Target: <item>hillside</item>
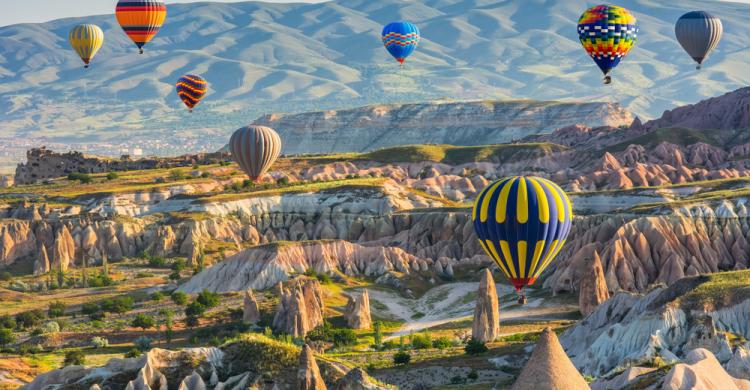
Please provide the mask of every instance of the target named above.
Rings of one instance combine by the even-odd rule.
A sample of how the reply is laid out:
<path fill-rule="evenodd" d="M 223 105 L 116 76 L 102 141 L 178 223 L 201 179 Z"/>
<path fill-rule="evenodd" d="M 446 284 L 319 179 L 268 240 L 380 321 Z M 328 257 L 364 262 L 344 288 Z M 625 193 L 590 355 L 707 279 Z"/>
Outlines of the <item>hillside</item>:
<path fill-rule="evenodd" d="M 579 46 L 574 23 L 589 4 L 583 0 L 545 2 L 543 6 L 517 1 L 488 3 L 478 0 L 445 1 L 349 0 L 317 4 L 211 3 L 169 5 L 168 24 L 140 57 L 109 14 L 0 28 L 0 108 L 5 135 L 48 136 L 46 140 L 33 139 L 38 143 L 99 147 L 107 140 L 116 146 L 109 154 L 119 156 L 118 148 L 141 146 L 146 153 L 175 154 L 219 149 L 231 131 L 267 113 L 337 109 L 387 102 L 413 102 L 445 97 L 456 100 L 493 99 L 579 100 L 616 102 L 644 117 L 658 117 L 663 110 L 750 83 L 741 53 L 750 38 L 743 27 L 750 14 L 750 6 L 738 3 L 712 2 L 708 10 L 722 18 L 725 28 L 724 40 L 701 72 L 695 72 L 692 63 L 672 37 L 672 24 L 685 9 L 706 9 L 705 2 L 694 0 L 671 4 L 639 0 L 626 0 L 619 3 L 633 11 L 643 25 L 636 49 L 615 73 L 616 85 L 604 88 L 598 71 Z M 403 17 L 418 23 L 425 37 L 420 48 L 401 72 L 382 47 L 377 36 L 383 24 Z M 65 40 L 71 26 L 85 21 L 100 24 L 106 33 L 106 44 L 87 73 Z M 193 116 L 188 116 L 173 92 L 173 82 L 187 72 L 203 74 L 211 84 L 209 97 Z M 153 142 L 156 130 L 161 143 Z"/>

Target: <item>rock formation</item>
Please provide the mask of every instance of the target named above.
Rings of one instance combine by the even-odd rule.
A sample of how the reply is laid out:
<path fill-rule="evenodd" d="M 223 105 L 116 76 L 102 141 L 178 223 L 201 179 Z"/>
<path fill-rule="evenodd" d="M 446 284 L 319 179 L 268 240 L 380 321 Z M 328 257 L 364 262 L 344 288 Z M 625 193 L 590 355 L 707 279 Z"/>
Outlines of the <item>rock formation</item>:
<path fill-rule="evenodd" d="M 300 390 L 325 390 L 327 387 L 321 375 L 312 350 L 309 346 L 305 345 L 302 349 L 299 359 L 299 367 L 297 373 L 297 381 L 298 383 L 297 388 Z"/>
<path fill-rule="evenodd" d="M 348 326 L 353 329 L 370 329 L 372 326 L 369 298 L 369 294 L 367 290 L 364 290 L 361 294 L 348 296 L 348 300 L 344 315 L 347 321 Z"/>
<path fill-rule="evenodd" d="M 582 390 L 589 389 L 588 384 L 577 370 L 564 351 L 555 334 L 550 328 L 545 328 L 536 344 L 529 360 L 524 367 L 513 386 L 512 390 Z"/>
<path fill-rule="evenodd" d="M 243 322 L 247 324 L 253 324 L 257 323 L 260 319 L 260 312 L 258 304 L 253 293 L 252 289 L 248 289 L 245 293 L 243 304 Z"/>
<path fill-rule="evenodd" d="M 589 103 L 581 104 L 525 102 L 484 101 L 480 102 L 440 102 L 409 104 L 376 105 L 336 111 L 324 111 L 296 114 L 270 114 L 258 119 L 254 124 L 265 125 L 277 129 L 286 141 L 285 153 L 336 152 L 367 151 L 395 145 L 431 143 L 457 145 L 475 145 L 479 142 L 506 142 L 533 134 L 549 132 L 561 127 L 577 124 L 584 124 L 594 127 L 604 125 L 617 126 L 630 124 L 633 120 L 633 115 L 617 104 L 605 103 Z M 386 131 L 390 133 L 389 137 L 380 136 Z"/>
<path fill-rule="evenodd" d="M 369 377 L 365 371 L 358 367 L 351 370 L 331 388 L 334 390 L 384 390 L 386 388 L 377 384 Z"/>
<path fill-rule="evenodd" d="M 472 338 L 484 343 L 494 341 L 499 335 L 499 308 L 498 297 L 493 276 L 490 270 L 485 268 L 480 282 L 477 294 L 477 301 L 474 314 L 472 329 Z"/>
<path fill-rule="evenodd" d="M 742 346 L 738 346 L 729 362 L 726 363 L 726 369 L 729 374 L 736 378 L 750 380 L 750 350 L 746 347 Z"/>
<path fill-rule="evenodd" d="M 276 331 L 288 334 L 298 338 L 304 338 L 305 335 L 319 325 L 323 324 L 324 320 L 323 316 L 324 306 L 322 288 L 317 280 L 310 280 L 303 282 L 297 281 L 294 286 L 284 290 L 280 296 L 280 301 L 273 322 L 273 327 Z"/>
<path fill-rule="evenodd" d="M 607 287 L 603 269 L 598 253 L 594 251 L 593 255 L 588 262 L 588 270 L 581 279 L 579 293 L 579 310 L 584 317 L 593 312 L 599 304 L 609 299 L 609 292 Z"/>
<path fill-rule="evenodd" d="M 206 390 L 206 385 L 201 376 L 194 372 L 190 376 L 186 377 L 180 384 L 177 390 Z"/>
<path fill-rule="evenodd" d="M 684 389 L 703 390 L 713 390 L 717 389 L 728 390 L 750 390 L 750 381 L 731 377 L 724 369 L 719 362 L 710 351 L 698 348 L 688 353 L 683 363 L 675 365 L 666 376 L 661 387 L 662 390 L 680 390 Z"/>

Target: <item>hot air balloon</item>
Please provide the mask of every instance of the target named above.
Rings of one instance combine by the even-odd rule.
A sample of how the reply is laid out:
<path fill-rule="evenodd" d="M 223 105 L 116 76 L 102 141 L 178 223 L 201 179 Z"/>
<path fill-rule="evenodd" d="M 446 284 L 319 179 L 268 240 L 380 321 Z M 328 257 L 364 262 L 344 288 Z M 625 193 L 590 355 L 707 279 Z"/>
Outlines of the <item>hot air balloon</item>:
<path fill-rule="evenodd" d="M 158 32 L 166 18 L 167 12 L 165 3 L 161 0 L 119 0 L 116 9 L 116 17 L 119 23 L 125 32 L 134 42 L 143 54 L 143 46 L 147 43 L 151 41 Z"/>
<path fill-rule="evenodd" d="M 90 62 L 94 57 L 102 46 L 104 41 L 104 34 L 100 27 L 92 24 L 82 24 L 74 27 L 69 34 L 69 42 L 71 46 L 78 54 L 85 64 L 85 68 L 89 67 Z"/>
<path fill-rule="evenodd" d="M 525 286 L 532 285 L 542 272 L 547 267 L 564 245 L 572 224 L 572 204 L 563 190 L 556 184 L 546 179 L 528 176 L 517 176 L 498 180 L 488 185 L 476 199 L 472 214 L 473 225 L 480 244 L 484 250 L 496 263 L 521 296 L 519 303 L 525 303 L 525 295 L 521 292 Z"/>
<path fill-rule="evenodd" d="M 687 13 L 680 17 L 675 26 L 675 33 L 679 42 L 686 52 L 698 63 L 697 69 L 701 69 L 702 63 L 717 46 L 723 34 L 723 26 L 721 20 L 704 11 L 693 11 Z"/>
<path fill-rule="evenodd" d="M 230 140 L 229 145 L 233 158 L 253 181 L 258 181 L 262 175 L 266 173 L 280 155 L 282 146 L 282 142 L 277 132 L 268 127 L 251 125 L 235 131 Z"/>
<path fill-rule="evenodd" d="M 407 57 L 411 55 L 418 45 L 420 40 L 420 35 L 419 30 L 413 23 L 402 21 L 388 24 L 382 31 L 382 40 L 387 50 L 399 63 L 403 64 Z"/>
<path fill-rule="evenodd" d="M 578 32 L 580 40 L 584 48 L 605 75 L 604 84 L 611 84 L 611 78 L 609 74 L 631 50 L 636 42 L 639 29 L 635 18 L 626 8 L 610 5 L 599 5 L 590 8 L 583 13 L 578 22 Z"/>
<path fill-rule="evenodd" d="M 193 108 L 201 101 L 207 92 L 208 86 L 206 80 L 199 76 L 193 75 L 185 75 L 179 79 L 176 85 L 176 91 L 179 97 L 192 113 Z"/>

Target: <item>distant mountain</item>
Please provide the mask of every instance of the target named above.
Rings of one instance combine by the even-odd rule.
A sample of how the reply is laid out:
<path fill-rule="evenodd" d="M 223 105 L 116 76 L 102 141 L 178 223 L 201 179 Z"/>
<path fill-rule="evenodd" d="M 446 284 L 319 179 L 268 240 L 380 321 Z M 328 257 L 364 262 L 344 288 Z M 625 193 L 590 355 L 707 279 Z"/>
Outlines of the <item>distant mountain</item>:
<path fill-rule="evenodd" d="M 68 140 L 128 141 L 142 138 L 178 142 L 181 136 L 200 134 L 219 139 L 268 112 L 295 112 L 352 107 L 375 103 L 420 101 L 445 97 L 458 100 L 485 99 L 585 100 L 619 102 L 640 116 L 655 117 L 667 109 L 750 84 L 748 45 L 750 5 L 692 0 L 656 2 L 649 0 L 623 0 L 617 3 L 630 9 L 638 18 L 642 29 L 637 47 L 615 73 L 615 85 L 602 86 L 600 73 L 578 44 L 575 25 L 581 12 L 593 3 L 582 0 L 339 0 L 321 4 L 201 3 L 170 5 L 167 24 L 141 57 L 110 15 L 63 19 L 41 24 L 21 24 L 0 28 L 0 119 L 4 135 L 44 136 Z M 699 73 L 674 39 L 673 22 L 685 11 L 704 8 L 722 18 L 726 33 L 719 47 Z M 420 25 L 424 38 L 419 50 L 401 71 L 378 41 L 382 24 L 399 19 L 409 19 Z M 72 26 L 83 21 L 99 24 L 105 31 L 107 42 L 89 70 L 84 70 L 77 56 L 68 48 L 67 33 Z M 176 79 L 187 72 L 203 74 L 211 83 L 208 99 L 193 116 L 187 114 L 172 90 Z"/>

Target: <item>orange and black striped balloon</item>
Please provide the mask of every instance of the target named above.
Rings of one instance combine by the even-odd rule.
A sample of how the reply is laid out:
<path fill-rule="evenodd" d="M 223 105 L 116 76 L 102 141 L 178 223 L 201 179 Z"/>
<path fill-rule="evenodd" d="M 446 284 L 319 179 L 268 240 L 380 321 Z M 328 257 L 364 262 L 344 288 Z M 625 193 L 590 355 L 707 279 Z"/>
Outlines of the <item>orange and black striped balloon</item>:
<path fill-rule="evenodd" d="M 125 32 L 139 48 L 141 53 L 143 53 L 143 46 L 154 38 L 163 24 L 166 18 L 167 12 L 165 3 L 161 0 L 120 0 L 117 5 L 116 10 L 116 17 L 119 23 Z"/>
<path fill-rule="evenodd" d="M 178 95 L 185 105 L 191 110 L 203 99 L 206 94 L 208 87 L 206 80 L 199 76 L 193 75 L 185 75 L 179 79 L 176 85 L 176 90 Z"/>

